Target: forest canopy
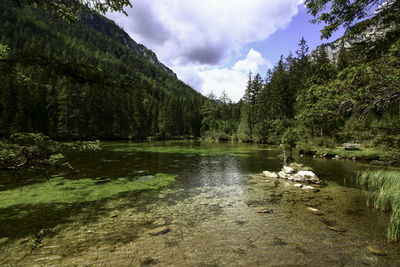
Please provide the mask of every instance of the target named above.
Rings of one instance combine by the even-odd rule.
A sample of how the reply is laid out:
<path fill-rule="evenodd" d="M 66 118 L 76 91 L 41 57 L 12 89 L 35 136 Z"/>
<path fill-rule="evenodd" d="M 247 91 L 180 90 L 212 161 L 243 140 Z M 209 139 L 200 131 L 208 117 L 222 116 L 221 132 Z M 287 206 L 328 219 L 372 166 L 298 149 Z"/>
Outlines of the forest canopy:
<path fill-rule="evenodd" d="M 132 6 L 129 0 L 109 0 L 105 1 L 99 0 L 12 0 L 16 5 L 20 7 L 25 6 L 30 6 L 34 8 L 43 9 L 49 10 L 53 16 L 57 18 L 61 18 L 69 22 L 74 22 L 78 20 L 77 14 L 81 13 L 84 10 L 88 10 L 99 13 L 104 14 L 108 11 L 113 12 L 121 12 L 127 15 L 127 14 L 124 10 L 125 7 L 132 7 Z"/>
<path fill-rule="evenodd" d="M 314 16 L 313 23 L 322 23 L 326 24 L 321 31 L 321 39 L 325 38 L 328 39 L 338 28 L 342 26 L 348 30 L 351 26 L 360 21 L 367 18 L 375 17 L 386 26 L 391 25 L 395 22 L 398 23 L 400 16 L 400 2 L 396 0 L 389 0 L 385 1 L 379 0 L 346 0 L 348 1 L 336 0 L 329 1 L 325 0 L 306 0 L 305 3 L 309 13 Z"/>

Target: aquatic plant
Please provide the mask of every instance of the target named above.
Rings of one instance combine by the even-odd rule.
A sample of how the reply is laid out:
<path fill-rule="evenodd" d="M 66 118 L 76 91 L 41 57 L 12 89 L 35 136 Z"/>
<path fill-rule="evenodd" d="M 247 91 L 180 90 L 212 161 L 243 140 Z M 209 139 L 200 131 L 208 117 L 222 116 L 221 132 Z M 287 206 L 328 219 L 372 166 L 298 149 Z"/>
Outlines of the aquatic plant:
<path fill-rule="evenodd" d="M 375 171 L 368 170 L 359 174 L 358 179 L 359 183 L 367 186 L 368 190 L 367 205 L 372 206 L 377 209 L 391 212 L 390 222 L 387 231 L 387 237 L 389 241 L 398 241 L 400 238 L 400 172 L 395 170 L 373 170 Z"/>
<path fill-rule="evenodd" d="M 51 180 L 24 186 L 22 190 L 18 188 L 10 190 L 0 191 L 0 210 L 11 208 L 17 211 L 18 217 L 23 217 L 29 214 L 34 208 L 50 204 L 62 208 L 70 204 L 96 201 L 113 197 L 121 193 L 146 190 L 155 190 L 166 186 L 175 181 L 176 175 L 168 174 L 158 173 L 153 176 L 139 177 L 135 179 L 121 178 L 113 180 L 103 179 L 90 179 L 88 178 L 76 180 L 66 179 L 62 177 L 53 178 Z M 9 217 L 6 213 L 0 214 L 0 220 Z"/>
<path fill-rule="evenodd" d="M 250 155 L 248 154 L 255 151 L 266 150 L 273 150 L 269 147 L 265 147 L 233 146 L 222 146 L 218 145 L 212 146 L 196 146 L 170 145 L 166 146 L 152 143 L 148 144 L 142 143 L 138 143 L 134 145 L 127 145 L 120 147 L 114 148 L 110 148 L 116 152 L 140 152 L 161 153 L 165 153 L 187 155 L 211 156 L 222 155 L 228 155 L 241 156 L 245 157 Z M 107 144 L 102 145 L 107 149 Z"/>

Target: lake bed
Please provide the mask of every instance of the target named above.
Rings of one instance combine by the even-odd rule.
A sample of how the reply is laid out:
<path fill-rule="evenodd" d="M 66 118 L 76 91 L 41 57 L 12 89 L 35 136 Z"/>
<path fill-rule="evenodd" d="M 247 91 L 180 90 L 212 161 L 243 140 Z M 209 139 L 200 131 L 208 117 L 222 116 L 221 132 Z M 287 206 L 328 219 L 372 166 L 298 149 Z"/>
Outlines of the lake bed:
<path fill-rule="evenodd" d="M 9 199 L 0 203 L 0 265 L 5 266 L 154 266 L 361 266 L 365 265 L 384 266 L 400 264 L 400 244 L 386 241 L 386 229 L 389 218 L 388 214 L 366 207 L 366 192 L 354 182 L 358 171 L 376 167 L 358 162 L 298 157 L 296 161 L 312 168 L 325 184 L 316 191 L 309 191 L 296 188 L 291 182 L 268 183 L 262 174 L 264 170 L 277 171 L 282 167 L 279 148 L 275 146 L 227 143 L 217 144 L 194 142 L 171 141 L 146 143 L 122 142 L 102 142 L 103 151 L 93 153 L 83 152 L 70 154 L 66 157 L 76 169 L 80 170 L 79 177 L 58 176 L 49 181 L 31 176 L 22 188 L 3 174 L 0 198 Z M 375 247 L 385 252 L 386 256 L 373 255 L 369 247 Z M 154 235 L 148 232 L 161 228 L 168 229 L 162 233 Z"/>

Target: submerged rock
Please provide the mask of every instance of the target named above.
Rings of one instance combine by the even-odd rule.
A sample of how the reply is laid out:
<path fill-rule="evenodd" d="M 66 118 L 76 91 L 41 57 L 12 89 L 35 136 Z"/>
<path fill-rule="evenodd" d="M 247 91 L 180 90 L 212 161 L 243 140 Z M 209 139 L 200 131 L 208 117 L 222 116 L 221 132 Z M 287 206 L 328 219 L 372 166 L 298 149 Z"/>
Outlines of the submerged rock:
<path fill-rule="evenodd" d="M 312 186 L 308 185 L 305 186 L 304 186 L 300 189 L 311 191 L 317 192 L 320 190 Z"/>
<path fill-rule="evenodd" d="M 337 226 L 328 226 L 327 228 L 335 232 L 346 232 L 347 230 L 347 229 Z"/>
<path fill-rule="evenodd" d="M 263 174 L 268 178 L 279 178 L 278 174 L 274 172 L 267 171 L 263 171 Z"/>
<path fill-rule="evenodd" d="M 274 210 L 263 207 L 257 207 L 256 210 L 257 213 L 261 213 L 265 214 L 269 213 L 273 213 L 273 211 Z"/>
<path fill-rule="evenodd" d="M 20 243 L 21 245 L 26 243 L 32 239 L 27 238 L 29 239 L 23 239 L 19 241 L 19 245 Z"/>
<path fill-rule="evenodd" d="M 166 224 L 166 221 L 163 219 L 159 219 L 155 221 L 154 220 L 153 225 L 158 226 L 162 226 Z"/>
<path fill-rule="evenodd" d="M 156 235 L 165 234 L 171 231 L 170 230 L 169 228 L 164 226 L 165 227 L 161 227 L 153 229 L 148 232 L 148 234 L 155 236 Z"/>
<path fill-rule="evenodd" d="M 313 212 L 313 214 L 320 216 L 324 215 L 325 214 L 321 211 L 315 208 L 309 207 L 308 206 L 308 210 L 312 212 Z"/>
<path fill-rule="evenodd" d="M 2 237 L 4 238 L 0 238 L 0 245 L 4 244 L 4 243 L 8 242 L 9 238 L 7 237 Z"/>
<path fill-rule="evenodd" d="M 45 228 L 46 229 L 41 229 L 36 236 L 38 239 L 41 239 L 47 235 L 52 233 L 53 232 L 49 229 Z"/>
<path fill-rule="evenodd" d="M 387 253 L 378 248 L 374 246 L 367 246 L 367 248 L 371 254 L 379 256 L 386 256 L 387 254 Z"/>

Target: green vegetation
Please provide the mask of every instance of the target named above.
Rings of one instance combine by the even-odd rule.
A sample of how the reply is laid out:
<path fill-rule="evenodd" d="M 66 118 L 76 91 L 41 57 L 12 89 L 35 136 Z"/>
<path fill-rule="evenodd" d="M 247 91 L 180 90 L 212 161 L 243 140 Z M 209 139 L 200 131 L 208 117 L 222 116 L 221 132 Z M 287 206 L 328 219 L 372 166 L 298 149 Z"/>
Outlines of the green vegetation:
<path fill-rule="evenodd" d="M 41 176 L 44 175 L 49 178 L 54 174 L 61 171 L 76 172 L 76 171 L 69 163 L 64 160 L 64 153 L 68 151 L 97 151 L 101 150 L 100 143 L 99 141 L 93 141 L 77 142 L 66 145 L 52 140 L 48 137 L 41 134 L 27 133 L 17 133 L 12 135 L 7 139 L 3 141 L 0 141 L 0 170 L 4 170 L 8 171 L 19 181 L 26 172 L 33 172 Z"/>
<path fill-rule="evenodd" d="M 76 180 L 66 179 L 59 177 L 41 183 L 37 183 L 20 188 L 4 191 L 0 191 L 0 209 L 12 208 L 15 209 L 22 209 L 23 215 L 28 216 L 26 207 L 34 208 L 37 205 L 52 204 L 62 206 L 75 203 L 96 201 L 113 197 L 121 193 L 128 192 L 146 190 L 154 190 L 166 186 L 175 181 L 176 175 L 158 173 L 153 176 L 142 179 L 133 180 L 122 178 L 115 180 L 93 179 L 82 179 Z"/>
<path fill-rule="evenodd" d="M 190 146 L 181 146 L 177 145 L 171 146 L 159 146 L 153 143 L 143 144 L 138 143 L 133 145 L 132 144 L 126 145 L 122 147 L 116 148 L 111 149 L 117 152 L 144 152 L 167 153 L 175 154 L 192 155 L 207 156 L 224 155 L 247 156 L 250 151 L 249 147 L 243 147 L 234 145 L 230 146 L 220 146 L 217 144 L 214 146 L 207 145 L 207 146 L 198 145 Z M 263 148 L 255 147 L 254 150 L 263 150 Z M 264 148 L 267 150 L 270 148 Z"/>
<path fill-rule="evenodd" d="M 50 24 L 52 17 L 47 11 L 34 9 L 24 5 L 17 9 L 10 0 L 0 2 L 0 25 L 0 78 L 2 86 L 0 90 L 0 136 L 7 136 L 19 132 L 40 132 L 54 139 L 71 140 L 115 139 L 130 139 L 143 140 L 149 138 L 200 137 L 201 120 L 200 109 L 206 99 L 200 94 L 157 65 L 150 62 L 156 60 L 154 53 L 143 46 L 134 42 L 126 33 L 113 22 L 100 15 L 82 11 L 79 23 L 69 24 L 63 21 L 54 21 Z M 143 51 L 149 58 L 136 54 L 135 50 Z M 105 1 L 109 3 L 118 1 Z"/>
<path fill-rule="evenodd" d="M 380 146 L 382 147 L 361 147 L 361 150 L 346 150 L 343 148 L 321 148 L 316 151 L 315 155 L 319 157 L 333 157 L 338 156 L 344 159 L 351 159 L 358 160 L 371 161 L 372 163 L 389 164 L 396 161 L 400 158 L 400 152 L 396 149 L 392 149 L 388 147 Z"/>
<path fill-rule="evenodd" d="M 204 140 L 211 141 L 239 141 L 235 134 L 239 123 L 240 117 L 240 110 L 241 102 L 234 104 L 229 98 L 224 91 L 219 99 L 212 93 L 208 94 L 208 99 L 201 108 L 200 113 L 202 117 L 201 128 L 201 135 Z"/>
<path fill-rule="evenodd" d="M 388 240 L 393 241 L 399 240 L 400 236 L 400 174 L 398 171 L 382 170 L 377 171 L 366 171 L 361 173 L 358 178 L 360 184 L 367 185 L 368 191 L 369 191 L 367 205 L 372 205 L 374 208 L 386 211 L 391 211 L 391 216 L 389 225 L 387 231 Z"/>
<path fill-rule="evenodd" d="M 90 10 L 92 12 L 99 12 L 104 14 L 108 11 L 114 11 L 123 12 L 125 15 L 124 7 L 128 6 L 132 6 L 129 0 L 109 0 L 105 1 L 87 0 L 82 1 L 74 0 L 12 0 L 18 6 L 29 5 L 35 8 L 44 9 L 49 9 L 52 15 L 56 18 L 61 18 L 69 22 L 76 22 L 78 19 L 77 14 L 81 12 L 86 9 Z"/>
<path fill-rule="evenodd" d="M 381 23 L 381 27 L 389 27 L 394 20 L 399 21 L 400 9 L 400 3 L 396 1 L 366 0 L 347 1 L 337 0 L 326 1 L 325 0 L 306 0 L 305 3 L 309 13 L 313 15 L 314 17 L 313 23 L 324 23 L 325 25 L 321 32 L 321 38 L 329 38 L 335 30 L 342 26 L 348 30 L 356 21 L 359 21 L 372 15 L 376 8 L 375 16 L 379 17 Z M 361 30 L 365 29 L 366 24 L 356 26 Z"/>

